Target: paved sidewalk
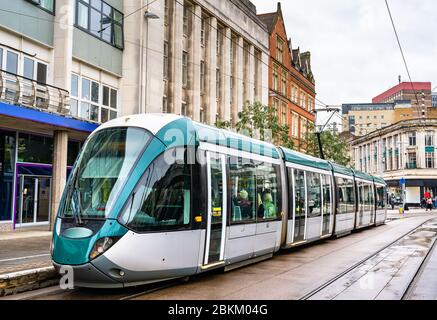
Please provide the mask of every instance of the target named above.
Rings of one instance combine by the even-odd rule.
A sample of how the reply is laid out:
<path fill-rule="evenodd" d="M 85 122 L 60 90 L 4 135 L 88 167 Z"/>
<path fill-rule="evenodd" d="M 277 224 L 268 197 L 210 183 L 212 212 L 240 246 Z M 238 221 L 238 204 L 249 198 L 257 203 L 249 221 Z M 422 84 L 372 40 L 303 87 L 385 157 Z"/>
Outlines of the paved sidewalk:
<path fill-rule="evenodd" d="M 0 275 L 19 271 L 51 266 L 50 251 L 49 253 L 52 234 L 50 231 L 34 229 L 30 229 L 28 230 L 17 230 L 9 232 L 4 232 L 0 233 Z"/>

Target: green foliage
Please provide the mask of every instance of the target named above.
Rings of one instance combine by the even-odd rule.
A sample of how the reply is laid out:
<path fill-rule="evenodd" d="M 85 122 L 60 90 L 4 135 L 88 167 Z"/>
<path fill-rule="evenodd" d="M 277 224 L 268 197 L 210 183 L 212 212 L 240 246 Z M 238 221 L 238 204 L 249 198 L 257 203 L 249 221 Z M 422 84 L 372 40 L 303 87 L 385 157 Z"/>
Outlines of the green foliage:
<path fill-rule="evenodd" d="M 227 129 L 231 128 L 231 123 L 230 121 L 218 120 L 217 120 L 215 124 L 216 127 L 220 129 Z"/>
<path fill-rule="evenodd" d="M 246 101 L 242 111 L 238 113 L 239 120 L 236 124 L 236 130 L 240 133 L 255 138 L 257 138 L 263 141 L 267 141 L 278 144 L 291 149 L 295 148 L 293 139 L 289 138 L 289 127 L 286 125 L 281 125 L 279 122 L 278 111 L 275 107 L 263 105 L 262 103 L 258 102 L 251 104 Z"/>
<path fill-rule="evenodd" d="M 324 155 L 326 160 L 329 160 L 341 165 L 346 166 L 350 165 L 350 160 L 347 143 L 339 137 L 339 135 L 330 131 L 324 131 L 320 134 L 321 136 L 321 141 Z M 306 144 L 307 154 L 320 158 L 320 153 L 318 143 L 317 136 L 314 132 L 314 127 L 309 128 L 304 138 L 304 143 Z"/>

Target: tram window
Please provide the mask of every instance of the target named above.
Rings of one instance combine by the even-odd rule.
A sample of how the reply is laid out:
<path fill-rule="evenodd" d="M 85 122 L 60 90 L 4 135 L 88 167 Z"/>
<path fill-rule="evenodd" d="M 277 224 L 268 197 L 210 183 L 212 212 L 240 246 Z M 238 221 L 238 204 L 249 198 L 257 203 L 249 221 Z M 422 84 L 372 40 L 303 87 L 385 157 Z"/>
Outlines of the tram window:
<path fill-rule="evenodd" d="M 358 198 L 357 197 L 358 205 L 358 210 L 359 212 L 363 212 L 365 211 L 364 202 L 364 197 L 365 193 L 364 189 L 364 185 L 362 182 L 358 181 L 357 180 Z"/>
<path fill-rule="evenodd" d="M 377 209 L 384 209 L 385 207 L 385 199 L 384 195 L 385 193 L 384 189 L 386 188 L 378 186 L 377 189 Z"/>
<path fill-rule="evenodd" d="M 354 212 L 355 208 L 355 197 L 354 193 L 353 180 L 339 177 L 336 177 L 337 184 L 339 197 L 338 200 L 339 210 L 338 214 L 343 214 L 350 213 Z"/>
<path fill-rule="evenodd" d="M 373 198 L 372 186 L 369 184 L 367 184 L 366 189 L 366 209 L 367 211 L 371 211 L 372 209 L 372 205 L 374 201 Z"/>
<path fill-rule="evenodd" d="M 308 198 L 308 217 L 317 217 L 321 216 L 321 182 L 319 173 L 307 172 L 307 186 L 308 190 L 307 194 Z"/>
<path fill-rule="evenodd" d="M 150 140 L 152 136 L 141 128 L 110 128 L 99 131 L 91 136 L 83 148 L 80 154 L 70 182 L 69 187 L 65 201 L 65 209 L 60 211 L 66 217 L 73 217 L 75 212 L 83 218 L 105 218 L 110 213 L 111 209 L 142 152 Z"/>
<path fill-rule="evenodd" d="M 331 213 L 331 176 L 327 175 L 322 175 L 322 179 L 323 197 L 323 209 L 324 215 L 330 215 Z"/>
<path fill-rule="evenodd" d="M 254 165 L 251 160 L 247 159 L 230 156 L 229 158 L 231 191 L 232 202 L 231 211 L 231 223 L 251 222 L 255 222 L 256 194 L 256 184 L 255 180 L 256 176 Z"/>
<path fill-rule="evenodd" d="M 296 219 L 304 218 L 305 216 L 306 205 L 305 190 L 305 176 L 304 171 L 295 169 L 294 171 L 295 191 L 295 215 Z"/>
<path fill-rule="evenodd" d="M 169 230 L 188 226 L 190 223 L 191 181 L 191 166 L 175 162 L 171 164 L 165 156 L 161 154 L 149 167 L 143 177 L 137 189 L 131 198 L 131 202 L 127 205 L 126 210 L 120 220 L 135 231 Z"/>
<path fill-rule="evenodd" d="M 258 201 L 257 220 L 263 220 L 276 219 L 280 217 L 280 193 L 278 189 L 280 176 L 279 166 L 274 165 L 269 163 L 260 163 L 256 165 L 257 182 L 257 197 Z"/>

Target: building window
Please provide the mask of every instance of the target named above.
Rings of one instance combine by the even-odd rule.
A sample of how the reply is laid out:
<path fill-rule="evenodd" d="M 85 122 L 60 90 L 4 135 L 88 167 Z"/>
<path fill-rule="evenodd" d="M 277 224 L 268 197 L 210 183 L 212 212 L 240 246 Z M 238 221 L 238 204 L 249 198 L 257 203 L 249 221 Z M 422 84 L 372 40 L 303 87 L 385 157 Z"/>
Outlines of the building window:
<path fill-rule="evenodd" d="M 76 26 L 102 40 L 120 49 L 123 49 L 123 21 L 124 17 L 123 14 L 108 4 L 101 0 L 77 0 L 76 15 Z"/>
<path fill-rule="evenodd" d="M 54 14 L 54 1 L 56 0 L 26 0 L 29 2 L 38 6 L 44 10 Z"/>
<path fill-rule="evenodd" d="M 300 105 L 303 109 L 304 107 L 305 95 L 302 91 L 300 94 Z"/>
<path fill-rule="evenodd" d="M 434 132 L 432 131 L 426 131 L 425 140 L 425 146 L 434 146 Z"/>
<path fill-rule="evenodd" d="M 164 3 L 164 25 L 168 26 L 169 16 L 169 0 L 165 0 Z"/>
<path fill-rule="evenodd" d="M 426 164 L 426 168 L 434 168 L 434 164 L 435 160 L 434 161 L 435 155 L 434 157 L 435 152 L 426 152 L 425 155 Z"/>
<path fill-rule="evenodd" d="M 47 81 L 47 64 L 31 59 L 27 57 L 24 57 L 23 62 L 23 76 L 29 79 L 38 81 L 38 82 L 42 83 L 46 83 Z"/>
<path fill-rule="evenodd" d="M 205 92 L 205 90 L 206 84 L 205 86 L 206 79 L 205 66 L 205 62 L 203 61 L 201 61 L 200 66 L 200 92 L 202 96 Z"/>
<path fill-rule="evenodd" d="M 183 11 L 183 32 L 184 36 L 188 36 L 189 30 L 189 26 L 188 19 L 189 21 L 188 14 L 188 10 L 189 10 L 187 6 L 184 6 Z"/>
<path fill-rule="evenodd" d="M 168 107 L 168 101 L 166 96 L 163 96 L 162 103 L 162 111 L 163 113 L 167 113 L 169 112 Z"/>
<path fill-rule="evenodd" d="M 205 123 L 205 113 L 204 108 L 201 107 L 200 110 L 200 121 L 201 123 Z"/>
<path fill-rule="evenodd" d="M 232 76 L 230 76 L 230 103 L 233 104 L 233 95 L 234 81 L 234 77 Z"/>
<path fill-rule="evenodd" d="M 279 66 L 275 65 L 273 67 L 273 89 L 274 91 L 278 91 L 278 84 L 279 80 L 278 67 Z"/>
<path fill-rule="evenodd" d="M 164 79 L 168 79 L 169 62 L 168 47 L 168 41 L 164 41 L 164 50 L 163 67 L 163 75 Z"/>
<path fill-rule="evenodd" d="M 409 142 L 409 146 L 416 146 L 416 132 L 410 132 L 408 135 Z"/>
<path fill-rule="evenodd" d="M 221 33 L 220 28 L 217 28 L 216 39 L 216 51 L 217 55 L 220 55 L 221 47 Z"/>
<path fill-rule="evenodd" d="M 274 98 L 273 101 L 273 108 L 274 112 L 278 112 L 279 108 L 279 103 L 278 99 Z"/>
<path fill-rule="evenodd" d="M 406 168 L 409 169 L 416 169 L 417 167 L 417 162 L 416 153 L 409 153 L 408 156 L 408 162 Z"/>
<path fill-rule="evenodd" d="M 188 116 L 188 111 L 187 104 L 184 102 L 182 102 L 181 113 L 182 116 Z"/>
<path fill-rule="evenodd" d="M 14 74 L 18 74 L 18 54 L 11 51 L 7 51 L 6 58 L 6 71 Z"/>
<path fill-rule="evenodd" d="M 287 96 L 287 71 L 284 69 L 282 73 L 282 81 L 281 79 L 282 84 L 281 89 L 281 93 L 285 96 Z"/>
<path fill-rule="evenodd" d="M 284 48 L 284 41 L 278 36 L 277 35 L 276 47 L 276 59 L 281 63 L 283 62 Z"/>
<path fill-rule="evenodd" d="M 221 96 L 221 78 L 220 69 L 216 69 L 216 96 L 217 100 L 220 100 Z"/>
<path fill-rule="evenodd" d="M 292 136 L 297 137 L 298 135 L 298 121 L 299 123 L 298 116 L 294 113 L 292 113 Z"/>
<path fill-rule="evenodd" d="M 188 54 L 185 50 L 182 55 L 182 81 L 183 87 L 186 87 L 188 84 Z"/>
<path fill-rule="evenodd" d="M 297 104 L 298 98 L 298 89 L 297 87 L 293 85 L 292 88 L 291 100 L 296 104 Z"/>
<path fill-rule="evenodd" d="M 287 105 L 286 103 L 282 103 L 281 108 L 281 121 L 283 125 L 287 124 L 288 121 L 287 116 Z"/>
<path fill-rule="evenodd" d="M 204 46 L 205 44 L 205 18 L 201 18 L 201 45 Z"/>
<path fill-rule="evenodd" d="M 71 94 L 70 105 L 71 103 L 70 111 L 71 115 L 93 121 L 102 123 L 116 118 L 118 114 L 118 91 L 115 89 L 103 84 L 80 76 L 72 73 L 71 80 L 71 89 L 70 96 Z"/>
<path fill-rule="evenodd" d="M 47 83 L 48 69 L 48 65 L 45 63 L 33 58 L 23 55 L 14 52 L 0 47 L 0 70 L 5 64 L 5 70 L 11 73 L 22 76 L 31 80 L 35 80 L 43 84 Z M 18 67 L 22 64 L 22 68 Z M 3 52 L 6 54 L 3 57 Z"/>

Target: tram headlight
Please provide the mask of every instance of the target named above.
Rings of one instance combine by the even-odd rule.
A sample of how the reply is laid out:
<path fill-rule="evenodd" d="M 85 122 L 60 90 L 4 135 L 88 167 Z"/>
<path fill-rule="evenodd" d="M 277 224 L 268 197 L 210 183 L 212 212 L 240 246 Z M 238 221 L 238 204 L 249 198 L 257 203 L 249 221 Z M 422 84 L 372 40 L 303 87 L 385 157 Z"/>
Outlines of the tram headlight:
<path fill-rule="evenodd" d="M 106 251 L 117 242 L 120 238 L 121 237 L 105 237 L 97 240 L 89 256 L 91 260 L 97 257 Z"/>

